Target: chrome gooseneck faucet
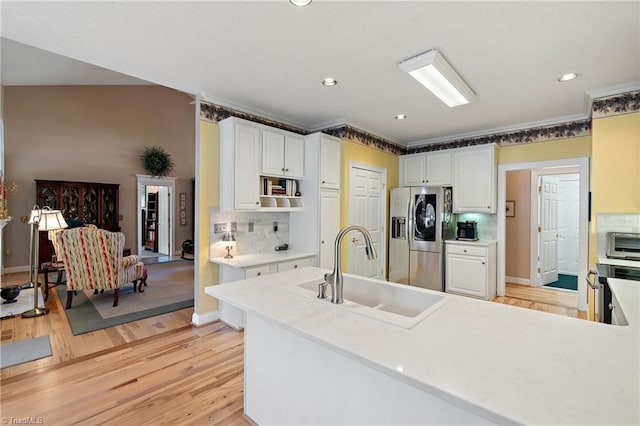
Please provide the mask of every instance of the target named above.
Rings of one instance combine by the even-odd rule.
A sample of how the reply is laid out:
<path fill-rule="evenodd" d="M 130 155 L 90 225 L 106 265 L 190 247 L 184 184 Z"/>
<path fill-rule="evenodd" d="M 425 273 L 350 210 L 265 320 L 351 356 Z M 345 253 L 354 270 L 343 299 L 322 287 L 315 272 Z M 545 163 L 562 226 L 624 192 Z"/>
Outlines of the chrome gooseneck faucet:
<path fill-rule="evenodd" d="M 343 303 L 343 277 L 341 263 L 341 243 L 344 236 L 351 230 L 357 230 L 362 234 L 365 240 L 365 251 L 368 259 L 372 260 L 376 259 L 377 255 L 373 245 L 370 233 L 367 229 L 359 225 L 348 225 L 340 230 L 336 238 L 334 246 L 334 265 L 333 272 L 324 276 L 325 282 L 319 284 L 318 294 L 318 298 L 323 299 L 327 298 L 326 291 L 327 285 L 330 285 L 332 291 L 331 302 L 335 304 L 339 304 Z"/>

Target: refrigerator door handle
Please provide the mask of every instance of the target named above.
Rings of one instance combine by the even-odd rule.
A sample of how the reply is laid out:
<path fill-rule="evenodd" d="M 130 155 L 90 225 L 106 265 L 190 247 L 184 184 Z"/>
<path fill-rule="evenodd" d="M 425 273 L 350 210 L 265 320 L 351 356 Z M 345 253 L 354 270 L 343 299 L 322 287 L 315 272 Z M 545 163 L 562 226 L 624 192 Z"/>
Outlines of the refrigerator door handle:
<path fill-rule="evenodd" d="M 414 207 L 414 202 L 412 194 L 410 190 L 410 193 L 407 210 L 407 228 L 408 240 L 410 248 L 412 248 L 414 232 L 414 226 L 415 226 L 413 213 Z"/>

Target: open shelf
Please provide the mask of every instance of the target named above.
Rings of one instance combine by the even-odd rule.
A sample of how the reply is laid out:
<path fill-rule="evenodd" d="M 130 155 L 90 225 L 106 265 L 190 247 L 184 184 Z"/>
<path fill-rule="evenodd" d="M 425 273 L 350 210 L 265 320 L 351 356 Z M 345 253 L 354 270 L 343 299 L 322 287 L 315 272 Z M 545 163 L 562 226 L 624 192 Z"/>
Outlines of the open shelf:
<path fill-rule="evenodd" d="M 260 211 L 300 211 L 304 208 L 303 198 L 299 196 L 270 195 L 269 195 L 260 195 Z"/>

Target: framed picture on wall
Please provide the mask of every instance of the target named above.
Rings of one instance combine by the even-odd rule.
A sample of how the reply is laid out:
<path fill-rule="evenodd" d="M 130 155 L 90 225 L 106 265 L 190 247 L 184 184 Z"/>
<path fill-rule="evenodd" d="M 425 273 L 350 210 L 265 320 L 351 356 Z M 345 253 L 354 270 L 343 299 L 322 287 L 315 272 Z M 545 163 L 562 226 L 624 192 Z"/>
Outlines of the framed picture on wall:
<path fill-rule="evenodd" d="M 515 201 L 506 201 L 505 206 L 505 216 L 508 217 L 515 217 Z"/>

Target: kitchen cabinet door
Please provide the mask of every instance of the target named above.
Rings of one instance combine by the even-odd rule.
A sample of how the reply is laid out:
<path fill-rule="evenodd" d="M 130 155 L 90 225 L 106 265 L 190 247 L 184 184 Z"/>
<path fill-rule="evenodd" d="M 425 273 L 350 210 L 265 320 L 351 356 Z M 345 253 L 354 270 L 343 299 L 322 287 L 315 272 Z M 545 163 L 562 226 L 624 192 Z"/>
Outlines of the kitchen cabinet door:
<path fill-rule="evenodd" d="M 427 185 L 440 186 L 450 186 L 452 181 L 451 176 L 451 153 L 431 153 L 426 155 L 425 156 L 425 161 L 426 177 L 425 182 Z"/>
<path fill-rule="evenodd" d="M 260 129 L 241 124 L 237 124 L 235 130 L 234 151 L 235 155 L 234 162 L 234 208 L 240 210 L 253 210 L 258 209 L 260 205 L 259 196 L 259 184 L 260 180 L 259 176 L 260 164 Z"/>
<path fill-rule="evenodd" d="M 486 264 L 484 257 L 469 256 L 465 256 L 453 254 L 447 254 L 446 291 L 454 293 L 482 298 L 486 298 Z"/>
<path fill-rule="evenodd" d="M 335 239 L 340 229 L 340 192 L 327 190 L 319 192 L 320 202 L 320 215 L 319 219 L 320 237 L 319 259 L 318 264 L 319 268 L 333 269 L 334 264 L 333 253 Z"/>
<path fill-rule="evenodd" d="M 284 164 L 284 175 L 289 178 L 296 179 L 300 179 L 304 178 L 304 139 L 291 136 L 285 136 L 285 142 L 284 155 L 285 159 Z"/>
<path fill-rule="evenodd" d="M 420 154 L 416 155 L 406 156 L 400 158 L 401 178 L 401 186 L 421 186 L 425 185 L 426 175 L 426 163 L 424 154 Z"/>
<path fill-rule="evenodd" d="M 454 153 L 453 178 L 453 210 L 457 213 L 475 212 L 480 213 L 496 213 L 496 175 L 495 152 L 493 145 L 485 147 L 461 150 Z"/>
<path fill-rule="evenodd" d="M 284 176 L 285 172 L 285 136 L 271 131 L 263 130 L 262 133 L 262 150 L 261 173 L 262 175 L 271 176 Z"/>
<path fill-rule="evenodd" d="M 341 151 L 341 147 L 340 142 L 326 137 L 321 137 L 320 140 L 320 188 L 325 189 L 340 189 L 340 183 Z"/>

